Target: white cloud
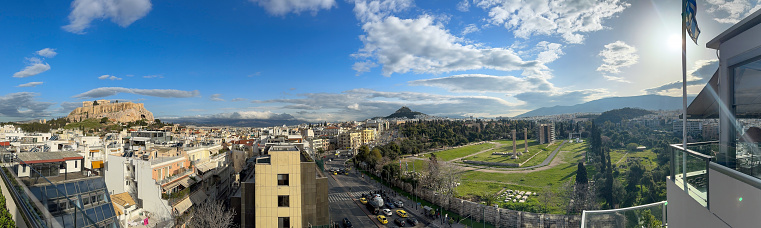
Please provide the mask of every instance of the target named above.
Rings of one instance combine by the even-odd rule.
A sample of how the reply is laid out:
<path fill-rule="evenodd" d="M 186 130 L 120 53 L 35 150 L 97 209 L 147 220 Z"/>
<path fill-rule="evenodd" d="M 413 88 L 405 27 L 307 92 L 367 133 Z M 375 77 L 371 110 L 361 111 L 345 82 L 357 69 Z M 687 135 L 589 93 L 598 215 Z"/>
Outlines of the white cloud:
<path fill-rule="evenodd" d="M 537 44 L 537 48 L 541 51 L 537 56 L 537 60 L 541 62 L 546 63 L 552 62 L 559 58 L 559 57 L 565 53 L 562 50 L 562 45 L 557 43 L 553 43 L 545 41 L 541 41 Z"/>
<path fill-rule="evenodd" d="M 361 61 L 363 62 L 358 62 L 354 63 L 352 69 L 356 71 L 356 74 L 357 76 L 363 73 L 368 72 L 373 68 L 377 66 L 377 64 L 371 61 Z"/>
<path fill-rule="evenodd" d="M 512 31 L 515 36 L 521 38 L 528 38 L 534 35 L 560 35 L 567 43 L 582 43 L 585 38 L 581 33 L 586 33 L 604 29 L 603 21 L 626 9 L 631 4 L 617 0 L 584 1 L 574 0 L 477 0 L 474 4 L 489 12 L 488 21 L 495 25 L 500 25 Z"/>
<path fill-rule="evenodd" d="M 122 27 L 126 27 L 137 20 L 146 16 L 152 7 L 150 0 L 75 0 L 71 5 L 72 10 L 68 17 L 70 24 L 62 27 L 64 30 L 74 33 L 83 34 L 85 29 L 89 28 L 92 21 L 96 19 L 108 19 Z"/>
<path fill-rule="evenodd" d="M 428 15 L 424 15 L 416 19 L 401 19 L 394 16 L 389 16 L 382 20 L 365 23 L 362 28 L 367 34 L 360 37 L 364 44 L 363 48 L 353 56 L 359 58 L 371 59 L 382 65 L 382 71 L 385 76 L 389 76 L 394 73 L 406 73 L 411 71 L 417 73 L 442 73 L 456 71 L 483 69 L 492 69 L 504 71 L 524 70 L 524 75 L 536 73 L 547 68 L 538 61 L 524 61 L 512 49 L 484 47 L 480 44 L 464 44 L 464 40 L 451 34 L 443 25 L 434 23 L 434 18 Z"/>
<path fill-rule="evenodd" d="M 469 0 L 462 0 L 457 4 L 456 8 L 458 11 L 465 12 L 469 11 L 470 4 Z"/>
<path fill-rule="evenodd" d="M 389 115 L 402 106 L 407 106 L 416 111 L 439 116 L 454 117 L 463 117 L 477 110 L 485 115 L 480 117 L 509 116 L 514 104 L 499 98 L 486 96 L 458 96 L 433 94 L 413 92 L 385 92 L 366 89 L 355 89 L 338 93 L 314 93 L 298 94 L 300 98 L 292 99 L 277 99 L 251 102 L 256 104 L 267 103 L 285 104 L 280 109 L 294 111 L 299 114 L 298 118 L 314 121 L 330 121 L 360 119 Z"/>
<path fill-rule="evenodd" d="M 526 77 L 520 78 L 512 76 L 498 76 L 479 74 L 465 74 L 446 77 L 411 81 L 408 84 L 415 86 L 427 86 L 444 88 L 454 92 L 491 92 L 512 94 L 533 91 L 550 91 L 555 89 L 553 85 L 544 79 L 539 77 Z"/>
<path fill-rule="evenodd" d="M 400 12 L 412 7 L 414 4 L 412 0 L 369 0 L 371 1 L 363 0 L 355 0 L 354 3 L 355 3 L 354 12 L 356 16 L 360 21 L 364 23 L 374 21 L 379 21 L 387 17 L 392 13 Z"/>
<path fill-rule="evenodd" d="M 30 119 L 48 116 L 50 115 L 46 110 L 54 103 L 37 101 L 35 98 L 39 94 L 28 92 L 21 92 L 17 93 L 13 93 L 0 96 L 0 117 L 13 117 Z"/>
<path fill-rule="evenodd" d="M 471 33 L 479 31 L 479 28 L 474 24 L 468 24 L 463 30 L 461 34 L 462 35 L 464 36 Z"/>
<path fill-rule="evenodd" d="M 244 98 L 233 98 L 235 99 L 231 99 L 231 101 L 236 102 L 242 101 L 246 101 L 248 99 Z"/>
<path fill-rule="evenodd" d="M 288 13 L 299 13 L 307 11 L 311 11 L 313 13 L 323 9 L 329 9 L 335 6 L 336 4 L 335 0 L 249 0 L 255 3 L 264 8 L 269 14 L 274 15 L 284 15 Z"/>
<path fill-rule="evenodd" d="M 156 78 L 164 78 L 164 76 L 162 75 L 146 75 L 148 76 L 143 76 L 143 78 L 149 78 L 147 79 Z"/>
<path fill-rule="evenodd" d="M 126 93 L 142 95 L 149 96 L 169 98 L 185 98 L 198 96 L 199 92 L 196 90 L 190 91 L 186 91 L 171 89 L 138 89 L 118 87 L 101 87 L 73 96 L 75 98 L 98 98 L 111 96 L 116 95 L 120 93 Z"/>
<path fill-rule="evenodd" d="M 209 99 L 213 101 L 223 101 L 225 100 L 220 97 L 223 95 L 219 94 L 212 94 Z"/>
<path fill-rule="evenodd" d="M 14 73 L 13 77 L 19 78 L 23 78 L 32 76 L 37 75 L 46 71 L 50 70 L 51 68 L 49 64 L 42 62 L 42 60 L 36 57 L 30 57 L 32 58 L 27 58 L 27 66 L 22 70 L 18 72 Z"/>
<path fill-rule="evenodd" d="M 28 82 L 30 83 L 21 84 L 16 87 L 37 87 L 35 86 L 40 85 L 44 83 L 42 82 Z"/>
<path fill-rule="evenodd" d="M 698 7 L 705 7 L 706 12 L 714 16 L 713 20 L 722 23 L 734 24 L 738 22 L 761 8 L 761 1 L 741 0 L 706 0 L 707 5 L 698 5 Z"/>
<path fill-rule="evenodd" d="M 123 79 L 115 76 L 109 75 L 101 75 L 103 76 L 99 76 L 98 79 L 103 80 L 104 80 L 108 79 L 113 81 L 114 80 L 121 80 Z"/>
<path fill-rule="evenodd" d="M 246 77 L 251 77 L 260 76 L 261 74 L 261 72 L 258 72 L 251 74 Z"/>
<path fill-rule="evenodd" d="M 521 106 L 530 109 L 541 107 L 549 107 L 559 105 L 565 105 L 563 106 L 574 105 L 596 99 L 605 94 L 607 94 L 607 91 L 603 89 L 594 89 L 590 90 L 567 91 L 563 92 L 527 92 L 515 95 L 515 98 L 525 102 L 526 103 Z"/>
<path fill-rule="evenodd" d="M 224 113 L 214 114 L 212 115 L 196 116 L 196 118 L 221 119 L 268 119 L 283 120 L 296 119 L 289 114 L 283 113 L 279 114 L 268 111 L 237 111 L 239 112 Z"/>
<path fill-rule="evenodd" d="M 45 48 L 36 52 L 37 55 L 49 58 L 52 58 L 58 54 L 55 51 L 55 49 L 47 48 Z"/>
<path fill-rule="evenodd" d="M 639 57 L 635 48 L 621 41 L 618 41 L 605 45 L 605 49 L 598 54 L 602 57 L 603 64 L 597 68 L 597 71 L 603 72 L 605 78 L 609 80 L 627 82 L 624 78 L 610 75 L 611 74 L 617 74 L 621 73 L 620 68 L 632 66 L 638 62 Z"/>
<path fill-rule="evenodd" d="M 713 75 L 718 68 L 719 65 L 718 60 L 699 60 L 694 63 L 692 69 L 688 73 L 687 83 L 688 89 L 690 86 L 701 85 L 705 85 L 707 82 Z M 682 88 L 682 80 L 674 82 L 669 83 L 656 87 L 643 90 L 648 94 L 664 94 L 670 90 Z"/>
<path fill-rule="evenodd" d="M 622 77 L 612 76 L 607 75 L 603 75 L 604 78 L 610 81 L 614 81 L 626 83 L 631 83 L 631 81 L 629 81 Z"/>

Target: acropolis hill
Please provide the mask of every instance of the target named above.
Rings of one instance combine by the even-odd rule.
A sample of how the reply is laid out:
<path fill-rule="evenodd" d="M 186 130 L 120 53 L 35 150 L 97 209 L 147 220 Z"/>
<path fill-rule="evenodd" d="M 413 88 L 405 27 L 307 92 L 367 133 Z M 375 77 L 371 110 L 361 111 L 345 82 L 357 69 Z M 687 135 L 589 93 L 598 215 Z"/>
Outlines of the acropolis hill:
<path fill-rule="evenodd" d="M 113 122 L 131 122 L 143 119 L 149 122 L 155 121 L 154 120 L 153 114 L 149 111 L 145 109 L 143 103 L 135 103 L 131 102 L 113 103 L 107 100 L 99 100 L 95 101 L 83 101 L 83 107 L 75 108 L 67 117 L 68 120 L 74 122 L 79 122 L 88 119 L 99 119 L 106 117 Z"/>

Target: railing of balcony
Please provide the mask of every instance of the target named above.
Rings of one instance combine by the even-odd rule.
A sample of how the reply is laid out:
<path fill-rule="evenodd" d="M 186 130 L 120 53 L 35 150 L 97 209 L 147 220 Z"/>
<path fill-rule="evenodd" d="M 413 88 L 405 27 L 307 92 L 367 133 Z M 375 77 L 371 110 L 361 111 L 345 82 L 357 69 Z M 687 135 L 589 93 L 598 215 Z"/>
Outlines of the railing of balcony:
<path fill-rule="evenodd" d="M 708 173 L 709 164 L 714 158 L 711 147 L 718 146 L 717 142 L 702 142 L 687 144 L 687 150 L 680 144 L 676 144 L 670 145 L 671 149 L 671 179 L 684 191 L 704 207 L 709 207 L 709 202 L 708 198 L 709 194 L 709 171 Z"/>
<path fill-rule="evenodd" d="M 582 228 L 593 227 L 666 227 L 667 223 L 667 202 L 665 201 L 655 203 L 625 208 L 606 210 L 583 211 L 581 225 Z"/>
<path fill-rule="evenodd" d="M 68 197 L 62 197 L 68 201 L 68 206 L 73 208 L 74 221 L 63 221 L 63 218 L 58 219 L 53 216 L 48 210 L 31 192 L 23 183 L 18 181 L 15 173 L 10 170 L 14 167 L 6 163 L 2 165 L 0 175 L 2 178 L 17 205 L 28 227 L 36 228 L 59 227 L 65 227 L 64 223 L 73 222 L 73 227 L 100 227 L 100 225 L 87 215 L 83 210 L 80 203 L 75 201 Z M 17 165 L 26 165 L 26 167 L 31 173 L 35 173 L 47 184 L 51 186 L 57 186 L 41 173 L 20 159 L 16 158 Z M 55 194 L 65 196 L 61 189 L 54 187 L 49 189 L 55 189 Z"/>

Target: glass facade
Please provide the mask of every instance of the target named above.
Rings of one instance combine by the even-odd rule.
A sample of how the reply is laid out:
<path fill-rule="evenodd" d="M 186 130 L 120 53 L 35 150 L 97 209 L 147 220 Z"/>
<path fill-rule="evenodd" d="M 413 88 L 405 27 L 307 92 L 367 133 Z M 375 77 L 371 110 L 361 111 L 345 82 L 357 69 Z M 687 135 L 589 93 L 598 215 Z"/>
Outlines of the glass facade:
<path fill-rule="evenodd" d="M 95 177 L 91 178 L 83 178 L 78 180 L 65 183 L 57 183 L 52 185 L 34 186 L 28 188 L 42 205 L 46 205 L 48 210 L 58 223 L 66 227 L 93 227 L 76 207 L 82 208 L 85 215 L 97 223 L 97 227 L 118 227 L 116 215 L 105 185 L 103 177 Z"/>

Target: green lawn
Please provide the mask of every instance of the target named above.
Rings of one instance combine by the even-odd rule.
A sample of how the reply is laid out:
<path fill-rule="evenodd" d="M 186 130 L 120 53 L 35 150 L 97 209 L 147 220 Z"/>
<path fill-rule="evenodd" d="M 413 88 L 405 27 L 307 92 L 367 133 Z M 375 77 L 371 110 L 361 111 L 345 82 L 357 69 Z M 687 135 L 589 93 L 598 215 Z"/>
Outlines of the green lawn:
<path fill-rule="evenodd" d="M 488 149 L 492 148 L 494 145 L 490 143 L 482 143 L 484 144 L 471 145 L 453 149 L 437 152 L 434 153 L 439 160 L 446 161 L 466 156 Z M 429 157 L 429 154 L 424 157 Z"/>
<path fill-rule="evenodd" d="M 553 191 L 557 192 L 564 182 L 574 180 L 578 162 L 583 159 L 584 152 L 587 148 L 586 143 L 566 143 L 560 151 L 569 151 L 569 153 L 559 154 L 556 159 L 561 159 L 566 162 L 549 169 L 540 171 L 525 173 L 512 173 L 508 174 L 498 173 L 491 173 L 476 171 L 465 171 L 463 174 L 461 184 L 458 188 L 458 194 L 464 196 L 479 196 L 485 193 L 492 192 L 496 193 L 500 185 L 507 186 L 513 185 L 516 189 L 528 191 L 539 191 L 545 186 L 549 186 Z M 503 203 L 510 208 L 519 209 L 524 209 L 538 206 L 539 202 L 531 199 L 527 203 L 518 205 L 518 203 Z M 562 213 L 562 210 L 556 205 L 550 209 L 550 213 Z M 591 167 L 587 167 L 589 175 L 594 175 L 595 171 Z M 491 185 L 484 182 L 502 182 L 499 184 Z M 479 186 L 483 186 L 483 190 L 479 192 Z"/>
<path fill-rule="evenodd" d="M 492 155 L 493 152 L 512 152 L 512 141 L 510 141 L 510 145 L 503 146 L 488 153 L 481 154 L 468 158 L 468 160 L 492 162 L 511 163 L 521 163 L 526 161 L 530 158 L 529 162 L 527 162 L 522 166 L 525 167 L 540 164 L 552 151 L 560 145 L 560 141 L 550 145 L 541 145 L 532 140 L 529 140 L 529 152 L 524 154 L 517 159 L 512 159 L 507 155 Z M 517 142 L 519 148 L 515 150 L 519 152 L 525 151 L 522 141 Z"/>

